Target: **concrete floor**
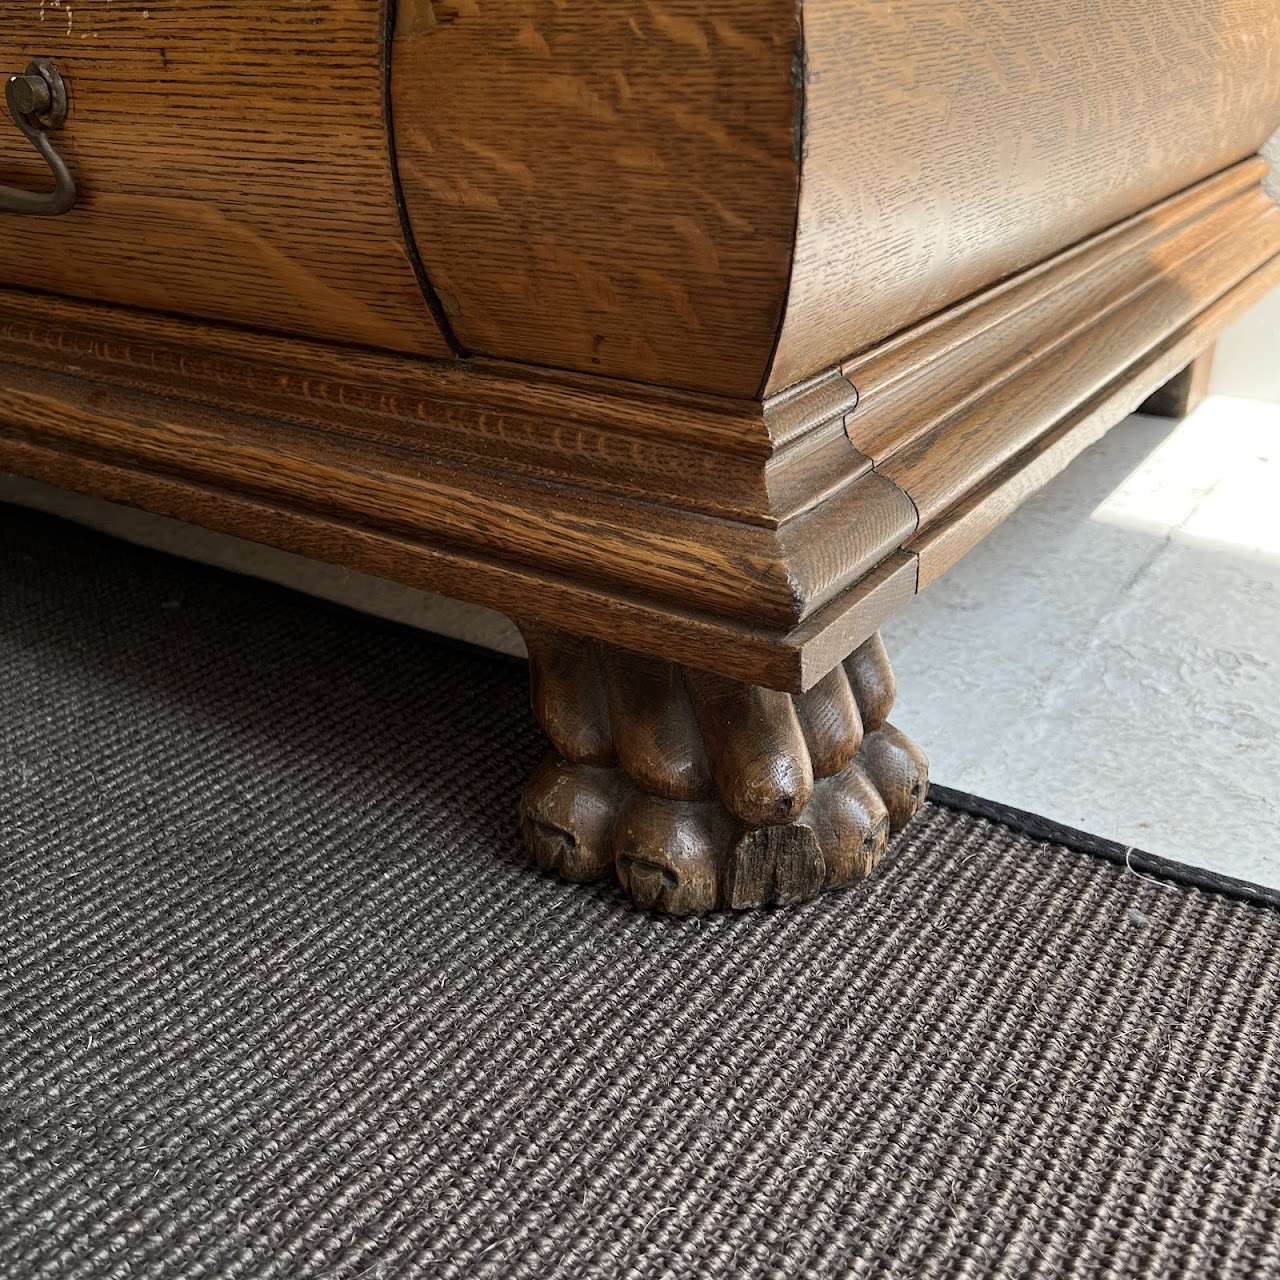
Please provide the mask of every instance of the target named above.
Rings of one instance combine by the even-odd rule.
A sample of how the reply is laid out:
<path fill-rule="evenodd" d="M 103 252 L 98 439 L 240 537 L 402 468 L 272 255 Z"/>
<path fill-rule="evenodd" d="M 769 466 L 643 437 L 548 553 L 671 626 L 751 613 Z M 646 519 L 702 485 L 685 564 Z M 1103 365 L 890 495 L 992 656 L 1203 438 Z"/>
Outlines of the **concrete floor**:
<path fill-rule="evenodd" d="M 885 629 L 899 678 L 898 722 L 928 749 L 935 779 L 1167 857 L 1280 889 L 1280 295 L 1277 288 L 1218 338 L 1210 398 L 1181 425 L 1133 416 L 1085 453 Z"/>
<path fill-rule="evenodd" d="M 1047 816 L 1124 844 L 1280 888 L 1280 404 L 1213 396 L 1184 423 L 1133 416 L 1083 455 L 885 629 L 885 639 L 900 680 L 895 722 L 926 746 L 937 781 Z"/>

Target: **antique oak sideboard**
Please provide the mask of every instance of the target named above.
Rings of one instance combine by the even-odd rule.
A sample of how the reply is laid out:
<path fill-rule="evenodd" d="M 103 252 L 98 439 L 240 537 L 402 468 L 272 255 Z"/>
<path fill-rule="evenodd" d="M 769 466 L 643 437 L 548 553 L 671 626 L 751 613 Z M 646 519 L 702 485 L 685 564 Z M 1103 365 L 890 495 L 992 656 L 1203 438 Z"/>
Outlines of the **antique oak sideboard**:
<path fill-rule="evenodd" d="M 1190 364 L 1222 327 L 1280 279 L 1280 218 L 1258 150 L 1280 122 L 1280 5 L 1274 0 L 799 0 L 222 0 L 12 0 L 0 9 L 9 114 L 0 133 L 0 468 L 504 610 L 527 637 L 535 710 L 554 747 L 526 790 L 520 817 L 529 861 L 574 881 L 616 875 L 639 905 L 676 912 L 794 902 L 859 879 L 923 801 L 927 770 L 923 754 L 886 719 L 895 691 L 877 628 L 1080 450 Z"/>

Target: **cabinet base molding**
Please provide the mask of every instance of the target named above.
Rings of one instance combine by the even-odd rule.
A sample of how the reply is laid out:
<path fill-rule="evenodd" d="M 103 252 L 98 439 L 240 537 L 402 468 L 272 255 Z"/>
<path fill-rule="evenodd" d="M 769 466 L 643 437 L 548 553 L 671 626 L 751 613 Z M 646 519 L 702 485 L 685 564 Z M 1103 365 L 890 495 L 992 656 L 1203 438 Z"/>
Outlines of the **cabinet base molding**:
<path fill-rule="evenodd" d="M 0 468 L 570 630 L 641 654 L 794 694 L 808 690 L 1076 455 L 1192 361 L 1230 321 L 1280 279 L 1280 211 L 1259 186 L 1267 165 L 1250 158 L 818 375 L 762 399 L 735 399 L 488 360 L 427 360 L 0 287 Z"/>
<path fill-rule="evenodd" d="M 895 680 L 877 632 L 807 692 L 793 696 L 625 650 L 536 623 L 520 626 L 529 650 L 533 709 L 554 747 L 529 782 L 520 809 L 527 862 L 575 883 L 616 877 L 637 906 L 677 915 L 798 903 L 863 879 L 881 861 L 890 832 L 904 826 L 925 802 L 928 764 L 920 749 L 886 720 L 895 696 Z"/>

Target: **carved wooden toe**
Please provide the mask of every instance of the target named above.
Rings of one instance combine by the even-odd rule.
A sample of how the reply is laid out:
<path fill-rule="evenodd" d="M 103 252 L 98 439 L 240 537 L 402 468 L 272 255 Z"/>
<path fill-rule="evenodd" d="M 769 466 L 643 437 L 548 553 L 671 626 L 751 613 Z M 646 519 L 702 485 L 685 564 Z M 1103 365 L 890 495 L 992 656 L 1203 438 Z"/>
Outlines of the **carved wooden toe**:
<path fill-rule="evenodd" d="M 812 828 L 824 855 L 826 877 L 824 888 L 841 888 L 857 882 L 870 873 L 882 858 L 891 828 L 890 812 L 872 780 L 857 762 L 839 774 L 821 781 L 804 819 Z"/>
<path fill-rule="evenodd" d="M 860 753 L 860 762 L 887 809 L 891 827 L 895 830 L 904 825 L 923 805 L 927 791 L 928 773 L 927 759 L 917 745 L 890 724 L 885 723 L 876 731 L 867 735 Z"/>
<path fill-rule="evenodd" d="M 614 835 L 615 867 L 619 880 L 639 907 L 683 915 L 708 911 L 721 905 L 721 889 L 732 824 L 722 807 L 714 801 L 673 801 L 636 792 L 620 809 Z"/>
<path fill-rule="evenodd" d="M 521 804 L 521 830 L 528 859 L 541 870 L 553 872 L 572 882 L 590 882 L 608 877 L 614 870 L 613 833 L 616 814 L 629 789 L 625 775 L 620 770 L 572 763 L 553 752 L 544 759 L 527 786 Z"/>
<path fill-rule="evenodd" d="M 675 914 L 792 904 L 855 883 L 870 873 L 883 856 L 889 833 L 905 824 L 924 804 L 928 764 L 918 747 L 885 720 L 895 695 L 894 677 L 877 634 L 804 693 L 790 696 L 539 626 L 522 627 L 529 648 L 533 707 L 555 748 L 531 778 L 521 805 L 521 825 L 528 862 L 573 882 L 597 880 L 614 874 L 639 907 Z"/>

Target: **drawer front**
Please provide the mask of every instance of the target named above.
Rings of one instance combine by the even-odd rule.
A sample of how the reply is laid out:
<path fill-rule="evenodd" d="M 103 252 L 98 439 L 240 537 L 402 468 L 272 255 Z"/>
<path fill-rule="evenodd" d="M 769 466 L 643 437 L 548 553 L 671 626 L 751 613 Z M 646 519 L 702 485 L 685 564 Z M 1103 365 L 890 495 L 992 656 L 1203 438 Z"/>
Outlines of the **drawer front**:
<path fill-rule="evenodd" d="M 757 393 L 773 346 L 789 271 L 799 177 L 797 155 L 799 30 L 796 5 L 770 0 L 399 0 L 392 75 L 396 150 L 414 237 L 459 342 L 475 353 L 741 397 Z"/>
<path fill-rule="evenodd" d="M 804 0 L 800 5 L 768 0 L 399 0 L 392 80 L 397 153 L 413 233 L 456 336 L 473 352 L 737 396 L 780 390 L 1251 155 L 1280 121 L 1280 0 Z"/>
<path fill-rule="evenodd" d="M 67 123 L 49 136 L 75 176 L 79 199 L 70 213 L 47 218 L 0 213 L 0 283 L 421 354 L 448 356 L 402 236 L 384 106 L 385 16 L 377 0 L 222 0 L 218 4 L 176 0 L 26 0 L 0 7 L 0 72 L 22 72 L 33 57 L 49 58 L 66 81 Z M 0 133 L 0 184 L 50 191 L 50 171 L 6 114 Z"/>

